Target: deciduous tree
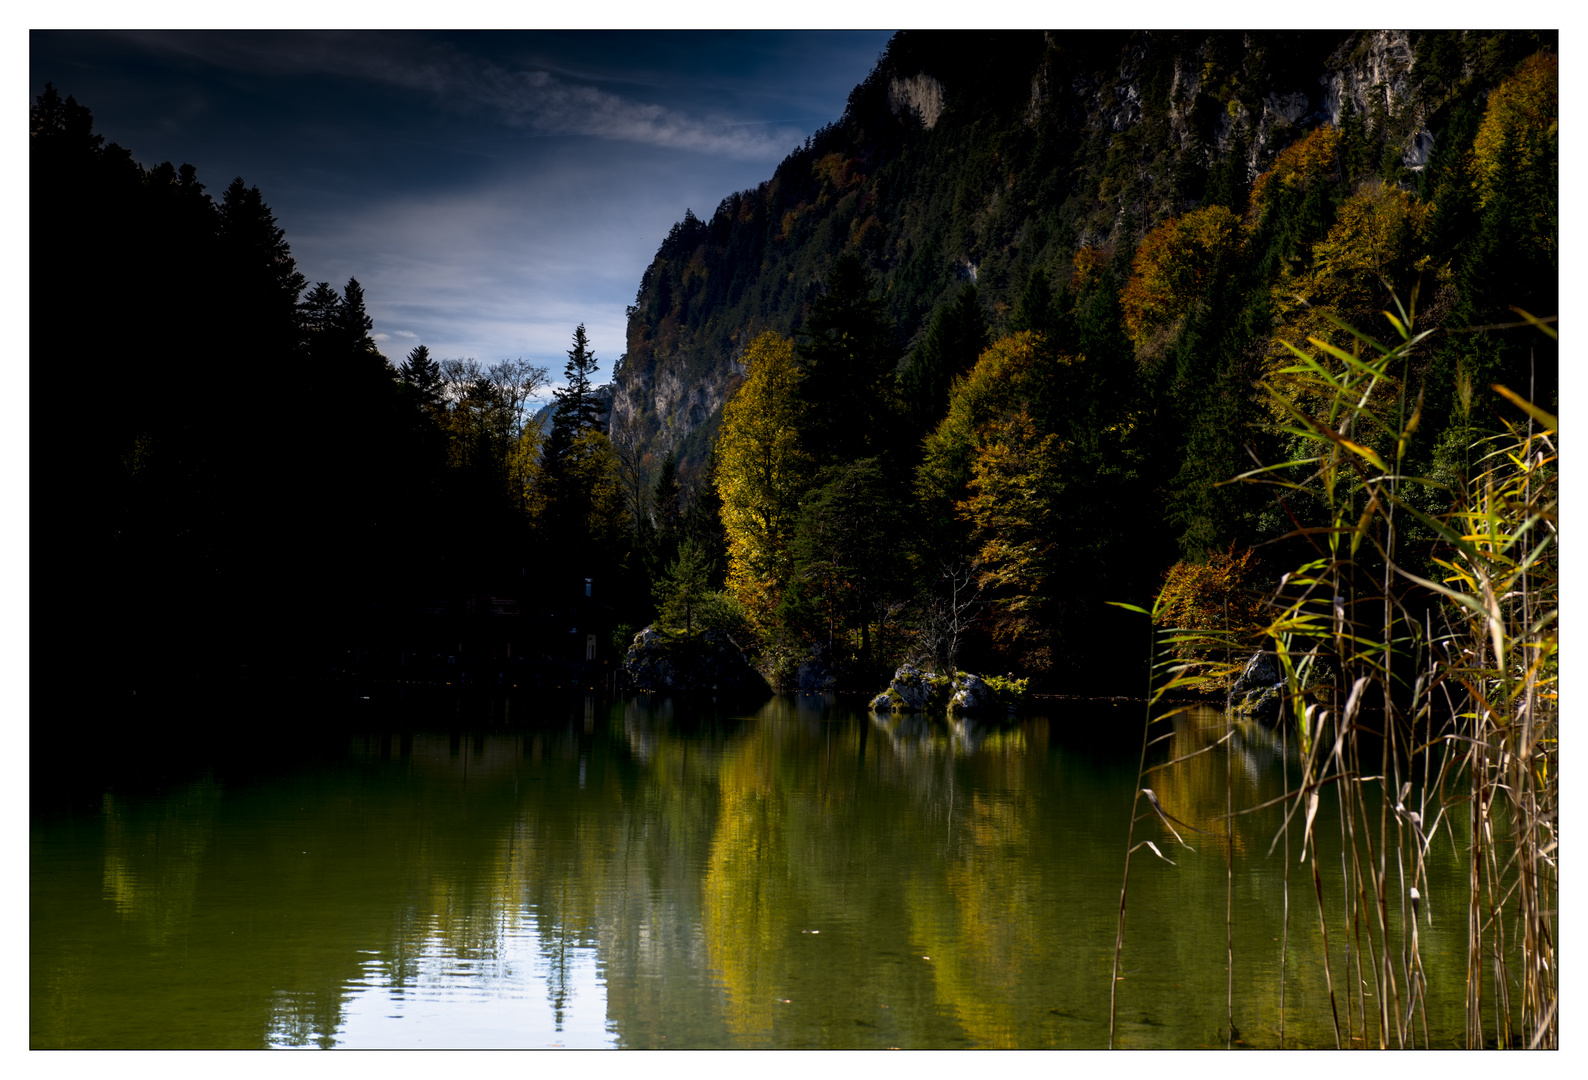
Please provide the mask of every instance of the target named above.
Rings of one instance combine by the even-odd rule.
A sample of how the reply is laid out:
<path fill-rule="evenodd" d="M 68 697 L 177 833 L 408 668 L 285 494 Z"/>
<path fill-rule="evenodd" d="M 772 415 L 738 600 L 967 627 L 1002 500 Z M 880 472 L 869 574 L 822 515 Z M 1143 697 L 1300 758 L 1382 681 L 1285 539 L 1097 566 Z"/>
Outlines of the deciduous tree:
<path fill-rule="evenodd" d="M 759 626 L 767 627 L 793 572 L 789 544 L 801 493 L 810 485 L 812 462 L 802 443 L 801 421 L 806 416 L 799 391 L 803 376 L 791 342 L 768 331 L 751 343 L 744 357 L 749 375 L 726 405 L 716 447 L 717 458 L 716 487 L 722 502 L 721 518 L 728 545 L 728 585 Z"/>

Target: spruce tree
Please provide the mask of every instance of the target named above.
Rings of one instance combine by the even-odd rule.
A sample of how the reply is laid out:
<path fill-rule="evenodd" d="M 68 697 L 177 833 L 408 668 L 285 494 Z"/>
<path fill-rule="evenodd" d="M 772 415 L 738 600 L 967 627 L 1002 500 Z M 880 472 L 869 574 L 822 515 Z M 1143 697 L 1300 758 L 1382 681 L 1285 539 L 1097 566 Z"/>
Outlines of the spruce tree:
<path fill-rule="evenodd" d="M 363 289 L 357 279 L 350 277 L 343 291 L 342 302 L 335 310 L 332 321 L 338 348 L 345 351 L 349 356 L 363 358 L 387 375 L 394 374 L 386 358 L 379 350 L 371 334 L 373 321 L 366 311 Z"/>
<path fill-rule="evenodd" d="M 1059 319 L 1053 292 L 1045 272 L 1039 268 L 1033 270 L 1009 320 L 1008 326 L 1009 332 L 1031 331 L 1050 332 L 1057 328 Z"/>
<path fill-rule="evenodd" d="M 296 265 L 285 236 L 257 187 L 249 187 L 239 176 L 227 187 L 220 204 L 220 274 L 223 280 L 230 317 L 250 329 L 239 341 L 241 364 L 279 363 L 301 342 L 298 301 L 307 283 Z"/>
<path fill-rule="evenodd" d="M 988 322 L 979 301 L 975 283 L 966 283 L 954 303 L 939 308 L 927 333 L 900 378 L 900 388 L 917 433 L 935 425 L 945 412 L 953 379 L 969 370 L 989 343 Z"/>
<path fill-rule="evenodd" d="M 714 448 L 708 452 L 704 467 L 691 490 L 682 514 L 680 526 L 680 534 L 696 545 L 706 558 L 712 588 L 722 588 L 725 583 L 728 561 L 727 535 L 722 520 L 723 502 L 717 484 L 718 459 Z"/>
<path fill-rule="evenodd" d="M 660 535 L 666 536 L 678 530 L 681 518 L 681 493 L 677 478 L 677 465 L 676 454 L 670 450 L 662 462 L 654 491 L 652 510 L 654 523 Z"/>
<path fill-rule="evenodd" d="M 439 363 L 430 356 L 428 348 L 421 344 L 413 347 L 400 369 L 401 376 L 419 392 L 421 403 L 427 406 L 434 406 L 439 402 L 441 383 L 441 375 Z"/>
<path fill-rule="evenodd" d="M 581 323 L 576 328 L 565 368 L 565 386 L 553 392 L 556 410 L 544 453 L 548 463 L 555 469 L 560 467 L 579 435 L 586 431 L 599 429 L 603 407 L 595 396 L 591 380 L 599 361 L 590 349 L 585 326 Z"/>
<path fill-rule="evenodd" d="M 892 326 L 883 313 L 883 302 L 872 294 L 872 280 L 855 253 L 846 251 L 834 263 L 825 292 L 815 299 L 796 348 L 806 376 L 800 381 L 800 392 L 808 410 L 802 433 L 808 452 L 820 463 L 846 462 L 888 451 L 893 445 L 894 420 L 898 407 L 893 372 L 898 355 L 892 341 Z"/>
<path fill-rule="evenodd" d="M 1368 172 L 1369 165 L 1368 133 L 1361 117 L 1357 112 L 1352 99 L 1348 96 L 1341 106 L 1340 121 L 1340 154 L 1341 168 L 1347 191 L 1351 190 L 1357 180 Z"/>
<path fill-rule="evenodd" d="M 312 288 L 298 305 L 299 316 L 303 332 L 312 352 L 323 354 L 335 350 L 338 343 L 334 341 L 341 321 L 339 317 L 341 298 L 328 282 L 321 281 Z"/>

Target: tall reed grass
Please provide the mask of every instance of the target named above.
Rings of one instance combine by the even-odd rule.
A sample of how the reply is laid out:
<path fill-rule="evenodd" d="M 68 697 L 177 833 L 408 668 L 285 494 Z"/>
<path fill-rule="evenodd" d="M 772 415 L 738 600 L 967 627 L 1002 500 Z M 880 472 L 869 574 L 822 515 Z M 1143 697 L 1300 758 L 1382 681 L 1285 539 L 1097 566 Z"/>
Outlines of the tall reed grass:
<path fill-rule="evenodd" d="M 1557 419 L 1505 385 L 1489 389 L 1517 409 L 1518 418 L 1473 443 L 1470 474 L 1445 485 L 1404 471 L 1422 416 L 1421 401 L 1407 398 L 1411 358 L 1426 339 L 1403 308 L 1388 317 L 1398 340 L 1386 345 L 1342 324 L 1356 345 L 1349 351 L 1314 338 L 1263 385 L 1286 416 L 1298 452 L 1292 460 L 1254 470 L 1231 481 L 1269 485 L 1295 528 L 1283 539 L 1308 551 L 1267 598 L 1268 619 L 1257 642 L 1208 628 L 1159 630 L 1121 898 L 1110 1012 L 1112 1045 L 1131 856 L 1146 847 L 1167 859 L 1152 840 L 1137 840 L 1136 824 L 1153 817 L 1181 840 L 1150 788 L 1149 752 L 1176 711 L 1163 706 L 1174 691 L 1226 687 L 1255 647 L 1268 651 L 1283 674 L 1283 723 L 1298 745 L 1301 784 L 1283 796 L 1284 824 L 1269 853 L 1283 843 L 1286 854 L 1284 937 L 1288 949 L 1290 832 L 1299 832 L 1299 863 L 1309 863 L 1336 1046 L 1430 1046 L 1426 1002 L 1433 991 L 1424 971 L 1418 931 L 1434 918 L 1424 859 L 1442 827 L 1467 862 L 1465 1020 L 1466 1046 L 1558 1046 L 1558 616 Z M 1315 830 L 1326 799 L 1338 809 L 1343 917 L 1329 918 Z M 1273 806 L 1236 807 L 1228 803 L 1230 818 Z M 1522 318 L 1553 338 L 1554 329 L 1520 311 Z"/>

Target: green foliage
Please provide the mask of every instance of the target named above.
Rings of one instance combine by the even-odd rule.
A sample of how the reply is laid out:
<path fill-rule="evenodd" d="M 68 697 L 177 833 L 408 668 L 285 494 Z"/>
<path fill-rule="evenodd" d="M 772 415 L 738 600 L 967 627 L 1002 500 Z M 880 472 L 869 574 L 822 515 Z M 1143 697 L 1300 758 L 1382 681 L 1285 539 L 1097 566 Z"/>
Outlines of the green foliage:
<path fill-rule="evenodd" d="M 1413 779 L 1420 777 L 1423 821 L 1447 810 L 1473 814 L 1471 893 L 1463 899 L 1475 929 L 1468 941 L 1468 967 L 1485 962 L 1500 923 L 1520 929 L 1523 975 L 1511 987 L 1496 979 L 1493 1039 L 1510 1046 L 1516 1012 L 1505 1002 L 1517 994 L 1523 1040 L 1552 1046 L 1558 986 L 1550 912 L 1557 885 L 1549 855 L 1558 842 L 1557 552 L 1556 417 L 1500 384 L 1491 390 L 1526 418 L 1472 449 L 1483 473 L 1451 489 L 1448 512 L 1428 515 L 1406 496 L 1429 481 L 1407 472 L 1421 416 L 1398 375 L 1429 337 L 1398 320 L 1394 346 L 1367 344 L 1354 355 L 1316 342 L 1278 376 L 1310 386 L 1310 394 L 1274 387 L 1276 401 L 1307 396 L 1323 404 L 1312 411 L 1286 407 L 1308 452 L 1279 484 L 1293 501 L 1308 498 L 1323 511 L 1303 530 L 1308 548 L 1271 594 L 1266 634 L 1273 639 L 1285 681 L 1285 714 L 1300 739 L 1306 793 L 1332 785 L 1341 804 L 1368 820 L 1367 801 L 1412 805 Z M 1372 896 L 1387 887 L 1385 876 L 1353 850 L 1351 892 Z M 1467 1042 L 1485 1042 L 1482 981 L 1467 981 Z M 1416 1040 L 1399 1006 L 1379 1013 L 1380 1042 Z M 1406 546 L 1407 524 L 1419 523 L 1432 539 L 1431 573 Z M 1386 920 L 1356 915 L 1379 951 L 1397 948 Z M 1380 828 L 1378 854 L 1401 842 Z M 1410 846 L 1420 853 L 1424 840 L 1414 832 Z M 1421 860 L 1407 861 L 1416 883 Z M 1316 852 L 1309 825 L 1304 842 Z"/>
<path fill-rule="evenodd" d="M 792 544 L 795 577 L 805 588 L 785 601 L 785 612 L 803 601 L 820 622 L 819 632 L 831 648 L 858 630 L 858 655 L 862 666 L 873 663 L 873 629 L 887 620 L 888 604 L 903 587 L 905 565 L 898 540 L 904 533 L 905 514 L 876 459 L 864 459 L 827 471 L 822 482 L 803 496 Z"/>
<path fill-rule="evenodd" d="M 900 392 L 914 430 L 925 432 L 935 426 L 945 412 L 953 380 L 968 372 L 990 341 L 986 316 L 979 302 L 975 283 L 967 283 L 953 304 L 938 309 L 929 329 L 899 377 Z M 1052 322 L 1044 307 L 1035 317 Z"/>
<path fill-rule="evenodd" d="M 797 392 L 807 412 L 802 428 L 807 456 L 822 465 L 844 462 L 891 451 L 899 408 L 893 373 L 897 358 L 891 326 L 884 316 L 882 302 L 872 294 L 872 282 L 857 255 L 848 251 L 835 261 L 824 292 L 814 300 L 796 345 L 804 376 L 797 384 Z"/>
<path fill-rule="evenodd" d="M 977 52 L 948 38 L 901 34 L 839 123 L 812 136 L 762 187 L 728 197 L 707 221 L 687 212 L 662 245 L 635 298 L 623 378 L 641 378 L 666 361 L 688 380 L 743 362 L 748 372 L 720 415 L 665 441 L 648 415 L 609 439 L 590 379 L 597 363 L 580 325 L 547 439 L 523 415 L 546 373 L 523 364 L 433 360 L 421 345 L 395 373 L 379 354 L 359 282 L 308 289 L 260 192 L 236 180 L 216 203 L 188 167 L 144 169 L 94 133 L 88 113 L 48 88 L 31 117 L 35 281 L 78 282 L 109 324 L 139 340 L 169 341 L 180 361 L 170 380 L 150 379 L 151 364 L 89 364 L 122 408 L 62 459 L 64 476 L 103 478 L 61 532 L 116 540 L 118 574 L 200 567 L 187 577 L 266 589 L 271 552 L 291 550 L 295 519 L 350 531 L 361 560 L 326 558 L 315 581 L 369 599 L 429 549 L 425 589 L 482 591 L 533 561 L 615 584 L 619 618 L 695 630 L 728 588 L 777 665 L 821 640 L 841 663 L 885 664 L 907 653 L 984 666 L 997 656 L 1045 679 L 1098 676 L 1108 599 L 1151 596 L 1178 555 L 1190 615 L 1212 603 L 1191 578 L 1235 572 L 1205 554 L 1262 548 L 1288 558 L 1342 497 L 1359 514 L 1368 489 L 1355 479 L 1324 499 L 1291 468 L 1284 502 L 1230 477 L 1309 446 L 1324 425 L 1339 433 L 1336 395 L 1373 347 L 1338 324 L 1383 325 L 1380 312 L 1441 331 L 1399 351 L 1354 419 L 1353 443 L 1388 461 L 1410 416 L 1423 425 L 1404 460 L 1434 482 L 1399 496 L 1432 520 L 1481 466 L 1470 447 L 1516 411 L 1484 387 L 1528 384 L 1545 409 L 1555 406 L 1556 343 L 1507 329 L 1522 310 L 1551 315 L 1558 299 L 1556 60 L 1525 35 L 1419 35 L 1411 96 L 1306 131 L 1256 120 L 1269 93 L 1286 93 L 1367 40 L 1359 35 L 1214 34 L 978 37 Z M 242 450 L 235 431 L 270 431 L 304 405 L 283 379 L 244 388 L 248 372 L 299 370 L 315 371 L 314 439 Z M 86 363 L 69 289 L 37 289 L 36 346 Z M 930 117 L 898 103 L 894 77 L 938 79 L 944 108 Z M 1435 131 L 1434 155 L 1414 184 L 1399 162 L 1414 120 Z M 1136 103 L 1117 117 L 1058 104 L 1080 84 L 1087 100 Z M 1414 514 L 1400 523 L 1400 541 L 1432 551 L 1437 529 Z M 202 361 L 241 324 L 253 329 L 224 370 Z M 100 539 L 62 546 L 87 566 Z M 282 522 L 242 543 L 251 521 Z M 1098 76 L 1098 56 L 1130 59 Z M 192 294 L 177 320 L 168 297 Z M 1431 575 L 1422 553 L 1401 564 Z"/>
<path fill-rule="evenodd" d="M 1015 678 L 1011 676 L 986 675 L 981 678 L 992 691 L 999 703 L 1012 708 L 1018 705 L 1024 698 L 1030 682 L 1029 678 Z"/>
<path fill-rule="evenodd" d="M 1059 316 L 1053 291 L 1044 272 L 1040 268 L 1032 271 L 1022 294 L 1008 322 L 1008 332 L 1013 333 L 1030 330 L 1049 334 L 1058 328 Z"/>
<path fill-rule="evenodd" d="M 687 540 L 680 546 L 677 558 L 653 587 L 653 594 L 658 610 L 658 619 L 662 626 L 676 631 L 680 626 L 685 637 L 693 637 L 701 622 L 701 611 L 707 605 L 710 592 L 707 559 L 695 544 Z"/>
<path fill-rule="evenodd" d="M 560 468 L 571 447 L 584 432 L 598 430 L 603 406 L 595 397 L 591 377 L 598 367 L 598 360 L 590 349 L 585 327 L 582 323 L 576 327 L 565 370 L 565 384 L 553 393 L 556 409 L 545 451 L 553 472 Z"/>
<path fill-rule="evenodd" d="M 420 343 L 411 350 L 399 370 L 403 379 L 416 389 L 421 403 L 427 410 L 439 407 L 442 382 L 439 362 L 432 358 L 427 347 Z"/>

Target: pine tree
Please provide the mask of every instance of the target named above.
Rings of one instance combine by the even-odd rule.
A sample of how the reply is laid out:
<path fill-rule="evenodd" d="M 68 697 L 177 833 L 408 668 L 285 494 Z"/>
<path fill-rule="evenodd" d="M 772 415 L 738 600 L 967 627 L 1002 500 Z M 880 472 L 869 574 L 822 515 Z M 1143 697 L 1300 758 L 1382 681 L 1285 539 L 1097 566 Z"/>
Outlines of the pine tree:
<path fill-rule="evenodd" d="M 1222 205 L 1239 215 L 1244 214 L 1250 186 L 1248 176 L 1248 155 L 1250 151 L 1250 141 L 1248 129 L 1244 119 L 1235 124 L 1226 150 L 1218 159 L 1210 171 L 1203 201 L 1203 205 Z"/>
<path fill-rule="evenodd" d="M 677 462 L 675 452 L 669 451 L 662 462 L 653 495 L 652 512 L 654 523 L 659 533 L 664 536 L 678 532 L 681 519 L 681 493 L 677 478 Z"/>
<path fill-rule="evenodd" d="M 975 283 L 966 283 L 954 303 L 940 307 L 909 365 L 900 376 L 900 389 L 916 432 L 924 432 L 934 426 L 946 411 L 950 387 L 954 378 L 968 371 L 989 343 L 988 322 L 979 301 Z"/>
<path fill-rule="evenodd" d="M 339 342 L 335 341 L 340 323 L 341 298 L 328 282 L 322 282 L 316 284 L 298 305 L 301 324 L 312 351 L 324 354 L 335 350 Z"/>
<path fill-rule="evenodd" d="M 1045 272 L 1039 268 L 1033 270 L 1009 320 L 1008 331 L 1014 333 L 1029 330 L 1047 333 L 1057 329 L 1059 317 L 1053 292 Z"/>
<path fill-rule="evenodd" d="M 718 457 L 714 447 L 707 455 L 704 468 L 691 489 L 681 519 L 681 535 L 695 544 L 707 560 L 712 588 L 722 588 L 725 582 L 728 562 L 728 543 L 723 521 L 723 502 L 717 485 Z"/>
<path fill-rule="evenodd" d="M 686 539 L 679 549 L 677 558 L 668 565 L 668 571 L 653 587 L 653 597 L 658 609 L 658 620 L 665 626 L 676 627 L 682 624 L 686 639 L 693 637 L 696 616 L 710 592 L 710 569 L 707 556 L 692 542 Z"/>
<path fill-rule="evenodd" d="M 371 335 L 373 321 L 366 311 L 363 289 L 357 279 L 350 277 L 343 291 L 342 302 L 333 315 L 333 331 L 340 349 L 345 350 L 349 356 L 365 359 L 388 375 L 395 375 L 387 359 L 379 350 Z"/>
<path fill-rule="evenodd" d="M 419 392 L 421 404 L 433 408 L 439 403 L 442 380 L 439 363 L 431 357 L 427 347 L 422 344 L 413 347 L 400 369 L 401 376 Z"/>
<path fill-rule="evenodd" d="M 797 347 L 805 377 L 798 383 L 807 411 L 803 433 L 807 451 L 821 464 L 844 462 L 891 451 L 898 405 L 892 372 L 898 355 L 893 345 L 892 328 L 884 314 L 882 301 L 872 295 L 872 281 L 856 254 L 846 251 L 834 263 L 825 292 L 813 302 Z"/>
<path fill-rule="evenodd" d="M 556 410 L 544 453 L 552 469 L 560 467 L 580 435 L 587 431 L 600 429 L 603 406 L 595 396 L 591 378 L 598 366 L 598 360 L 590 350 L 585 326 L 581 322 L 575 331 L 565 370 L 565 386 L 553 392 Z"/>
<path fill-rule="evenodd" d="M 1353 99 L 1347 96 L 1341 107 L 1340 120 L 1340 153 L 1341 169 L 1348 192 L 1356 181 L 1367 173 L 1369 166 L 1368 134 L 1360 114 L 1356 111 Z"/>

